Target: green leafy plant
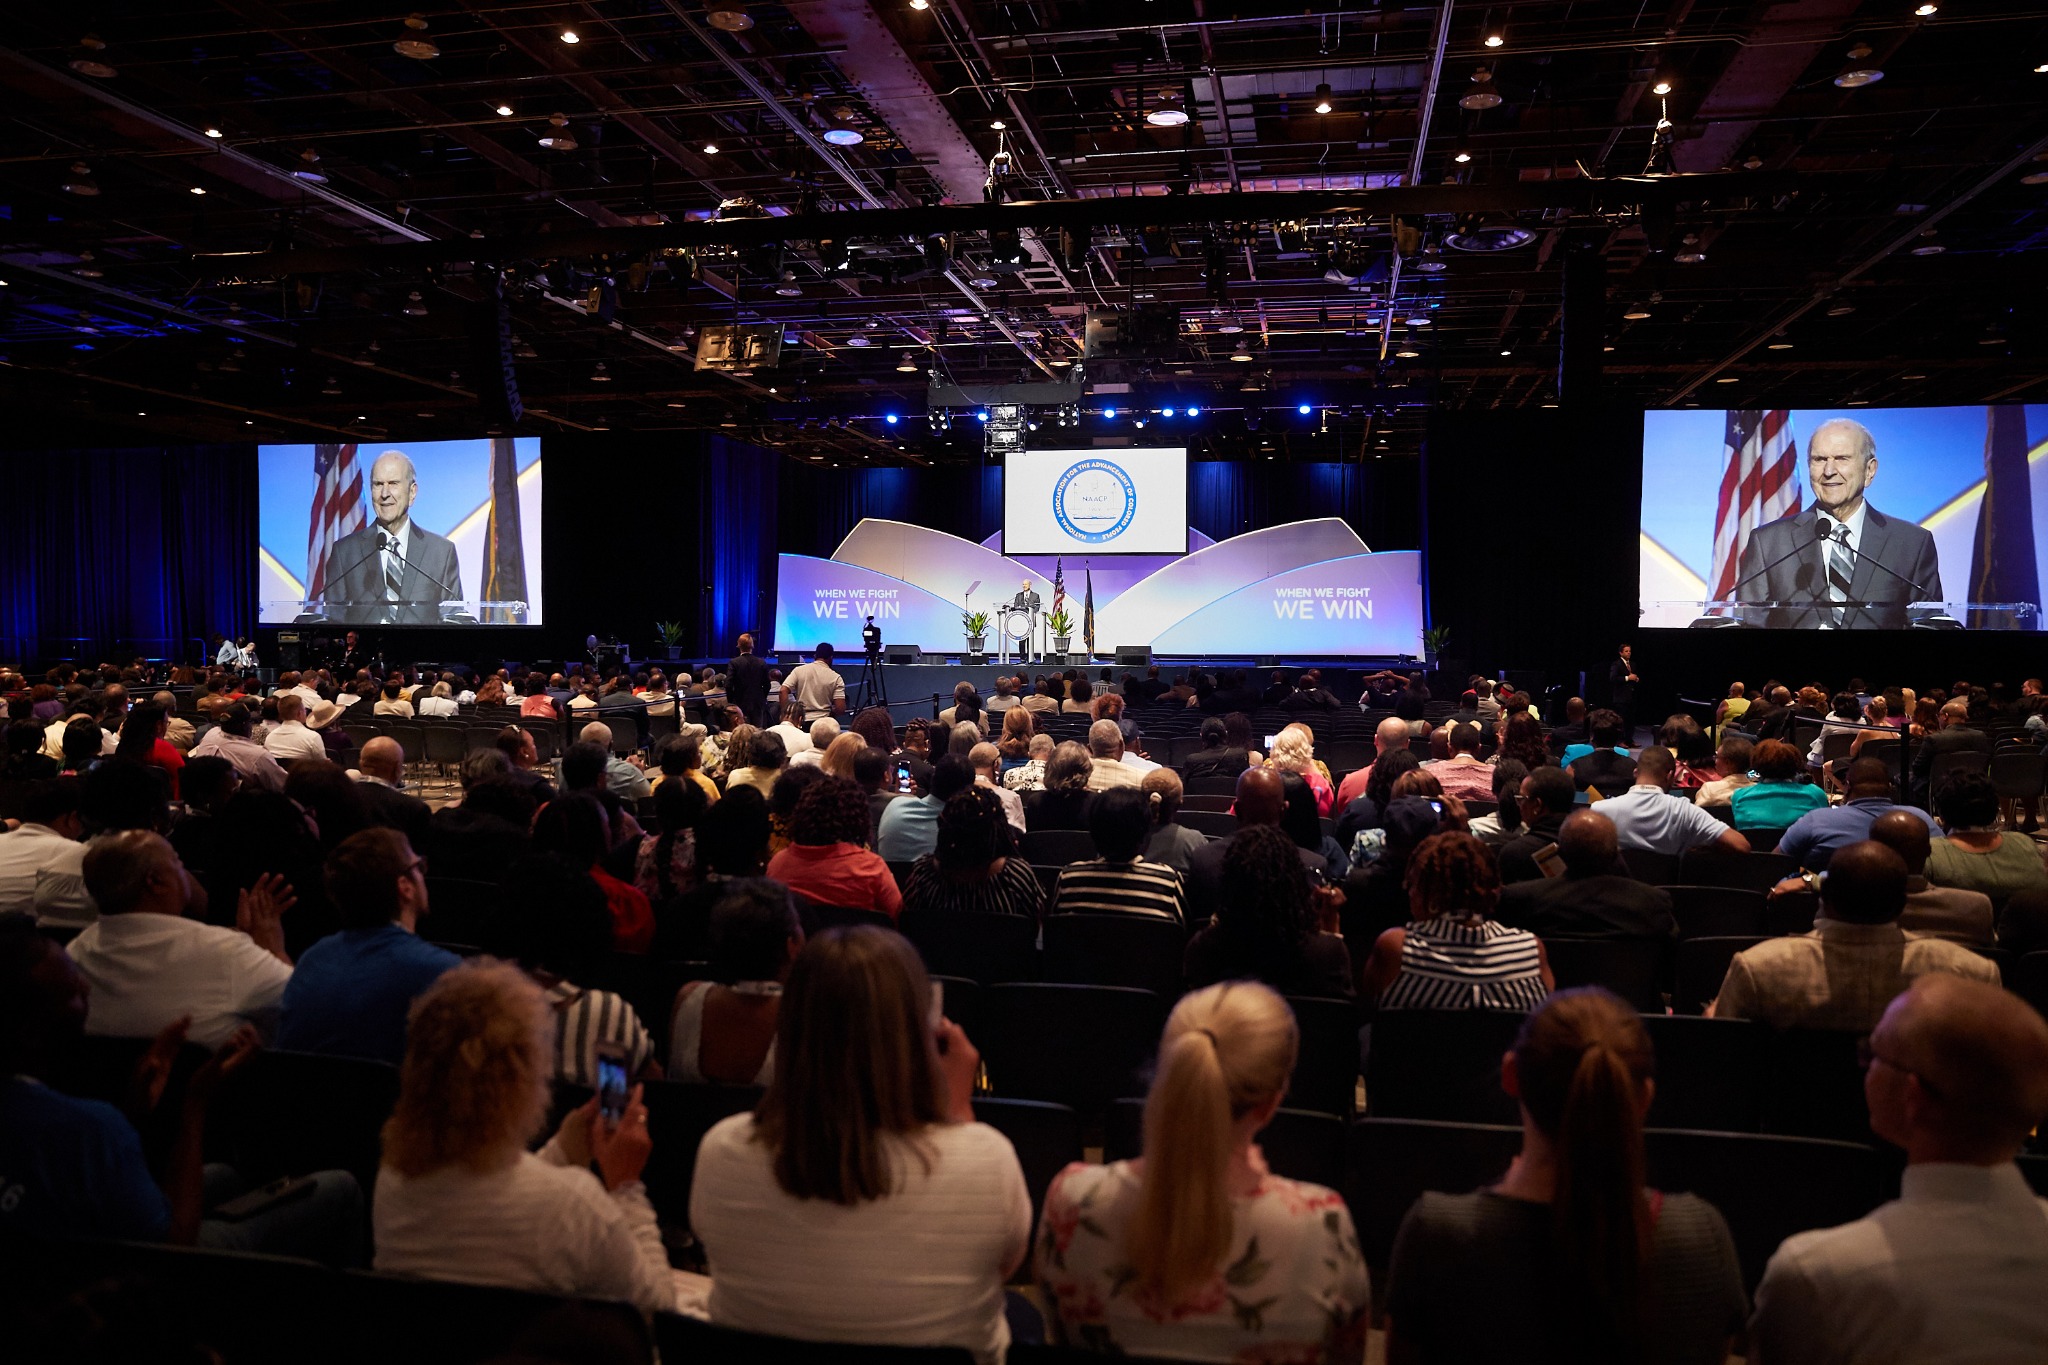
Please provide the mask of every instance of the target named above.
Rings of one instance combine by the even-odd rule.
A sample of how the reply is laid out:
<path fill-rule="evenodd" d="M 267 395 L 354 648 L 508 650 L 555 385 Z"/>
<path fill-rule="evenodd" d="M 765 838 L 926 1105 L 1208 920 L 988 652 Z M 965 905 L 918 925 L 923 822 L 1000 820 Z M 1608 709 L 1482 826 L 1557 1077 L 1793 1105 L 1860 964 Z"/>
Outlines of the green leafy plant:
<path fill-rule="evenodd" d="M 1451 632 L 1449 626 L 1436 626 L 1423 630 L 1420 634 L 1426 653 L 1432 655 L 1440 655 L 1450 646 Z"/>
<path fill-rule="evenodd" d="M 672 621 L 659 621 L 655 623 L 657 631 L 664 644 L 670 646 L 679 646 L 685 631 L 684 623 L 680 620 Z"/>
<path fill-rule="evenodd" d="M 1048 615 L 1047 622 L 1054 636 L 1068 636 L 1072 634 L 1073 623 L 1071 615 L 1063 608 Z"/>
<path fill-rule="evenodd" d="M 985 611 L 965 611 L 961 619 L 964 631 L 970 637 L 981 637 L 985 635 L 989 624 L 989 614 Z"/>

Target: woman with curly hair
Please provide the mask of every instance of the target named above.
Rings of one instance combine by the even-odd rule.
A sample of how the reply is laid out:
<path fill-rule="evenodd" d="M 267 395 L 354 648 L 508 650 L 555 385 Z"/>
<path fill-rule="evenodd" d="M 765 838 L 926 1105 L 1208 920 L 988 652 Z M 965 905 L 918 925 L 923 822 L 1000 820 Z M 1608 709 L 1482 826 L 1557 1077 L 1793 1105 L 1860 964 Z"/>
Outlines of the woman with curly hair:
<path fill-rule="evenodd" d="M 768 876 L 783 883 L 796 895 L 822 905 L 879 911 L 895 919 L 902 905 L 902 895 L 886 863 L 866 846 L 872 826 L 867 794 L 851 780 L 821 775 L 807 786 L 797 801 L 788 826 L 790 845 L 769 860 Z"/>
<path fill-rule="evenodd" d="M 1426 839 L 1408 858 L 1405 885 L 1409 898 L 1410 922 L 1378 934 L 1363 972 L 1362 989 L 1383 1008 L 1529 1010 L 1540 1004 L 1555 984 L 1541 942 L 1528 931 L 1505 927 L 1490 917 L 1499 900 L 1500 882 L 1492 854 L 1470 834 L 1446 831 Z"/>
<path fill-rule="evenodd" d="M 1218 905 L 1213 920 L 1189 940 L 1183 970 L 1191 989 L 1226 979 L 1252 978 L 1286 995 L 1339 996 L 1352 994 L 1352 968 L 1343 938 L 1327 931 L 1320 895 L 1313 886 L 1293 840 L 1275 826 L 1251 826 L 1243 829 L 1229 842 L 1223 864 Z"/>
<path fill-rule="evenodd" d="M 1014 835 L 1001 803 L 991 788 L 977 784 L 953 795 L 939 815 L 936 850 L 916 860 L 903 891 L 904 909 L 1038 917 L 1044 900 L 1044 889 L 1031 865 L 1017 854 Z"/>
<path fill-rule="evenodd" d="M 600 1118 L 595 1097 L 570 1115 L 538 1154 L 527 1149 L 549 1113 L 556 1020 L 543 991 L 512 965 L 484 959 L 446 972 L 412 1007 L 398 1103 L 383 1131 L 383 1158 L 373 1202 L 374 1265 L 383 1272 L 633 1303 L 646 1312 L 677 1310 L 677 1295 L 655 1216 L 639 1176 L 653 1147 L 638 1085 L 631 1089 L 623 1117 L 616 1124 Z"/>
<path fill-rule="evenodd" d="M 1510 759 L 1522 763 L 1530 770 L 1555 763 L 1548 746 L 1548 736 L 1540 720 L 1532 712 L 1511 712 L 1503 723 L 1500 746 L 1491 761 L 1495 763 Z"/>

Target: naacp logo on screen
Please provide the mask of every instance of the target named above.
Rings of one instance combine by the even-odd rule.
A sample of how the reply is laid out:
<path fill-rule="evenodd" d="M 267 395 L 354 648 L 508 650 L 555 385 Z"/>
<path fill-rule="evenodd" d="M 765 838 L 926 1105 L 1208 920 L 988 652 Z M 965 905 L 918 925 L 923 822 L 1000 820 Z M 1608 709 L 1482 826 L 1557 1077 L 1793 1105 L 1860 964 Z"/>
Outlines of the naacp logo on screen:
<path fill-rule="evenodd" d="M 1052 492 L 1053 513 L 1060 527 L 1073 538 L 1090 543 L 1102 543 L 1114 540 L 1130 526 L 1137 508 L 1137 488 L 1128 473 L 1119 466 L 1106 460 L 1090 459 L 1074 463 L 1058 480 Z"/>

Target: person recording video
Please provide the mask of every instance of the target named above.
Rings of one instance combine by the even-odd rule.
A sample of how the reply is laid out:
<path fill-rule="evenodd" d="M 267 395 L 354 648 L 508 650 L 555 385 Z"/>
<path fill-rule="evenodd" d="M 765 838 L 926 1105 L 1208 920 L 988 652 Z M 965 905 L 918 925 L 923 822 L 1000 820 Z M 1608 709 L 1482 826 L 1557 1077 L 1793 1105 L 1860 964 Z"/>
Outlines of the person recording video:
<path fill-rule="evenodd" d="M 463 598 L 459 563 L 453 542 L 412 523 L 409 512 L 419 493 L 414 463 L 400 450 L 386 450 L 371 466 L 370 503 L 374 522 L 337 540 L 328 553 L 326 601 L 332 616 L 354 624 L 433 624 L 458 614 L 454 608 L 444 613 L 441 603 Z"/>
<path fill-rule="evenodd" d="M 1742 602 L 1774 605 L 1743 608 L 1742 619 L 1749 624 L 1776 628 L 1897 629 L 1939 613 L 1930 609 L 1909 613 L 1907 603 L 1943 599 L 1934 537 L 1924 527 L 1879 512 L 1866 498 L 1878 469 L 1875 439 L 1867 428 L 1852 419 L 1838 418 L 1822 423 L 1809 439 L 1807 469 L 1814 506 L 1756 528 L 1742 554 L 1735 596 Z"/>

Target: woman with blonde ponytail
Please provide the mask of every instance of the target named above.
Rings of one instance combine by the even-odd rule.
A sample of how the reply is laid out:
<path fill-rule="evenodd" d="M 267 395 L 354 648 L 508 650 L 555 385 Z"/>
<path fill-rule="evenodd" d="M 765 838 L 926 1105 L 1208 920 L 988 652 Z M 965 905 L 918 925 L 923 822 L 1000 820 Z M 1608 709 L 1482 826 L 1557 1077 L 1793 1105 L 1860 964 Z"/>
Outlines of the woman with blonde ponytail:
<path fill-rule="evenodd" d="M 1229 982 L 1191 993 L 1173 1010 L 1162 1039 L 1157 1072 L 1146 1106 L 1143 1158 L 1104 1166 L 1070 1165 L 1047 1193 L 1036 1270 L 1050 1300 L 1052 1338 L 1106 1352 L 1225 1362 L 1241 1360 L 1356 1361 L 1362 1357 L 1370 1297 L 1366 1270 L 1344 1201 L 1331 1190 L 1270 1175 L 1254 1139 L 1278 1109 L 1291 1077 L 1299 1041 L 1293 1014 L 1282 996 L 1260 983 Z"/>
<path fill-rule="evenodd" d="M 1474 1361 L 1596 1365 L 1719 1365 L 1746 1316 L 1746 1299 L 1731 1236 L 1718 1210 L 1696 1196 L 1645 1189 L 1643 1122 L 1654 1092 L 1654 1053 L 1637 1013 L 1613 994 L 1593 986 L 1556 993 L 1529 1016 L 1502 1067 L 1502 1087 L 1521 1102 L 1523 1148 L 1499 1184 L 1467 1195 L 1425 1194 L 1409 1212 L 1397 1237 L 1388 1282 L 1389 1365 Z M 1484 1285 L 1484 1311 L 1475 1311 L 1475 1285 Z"/>

